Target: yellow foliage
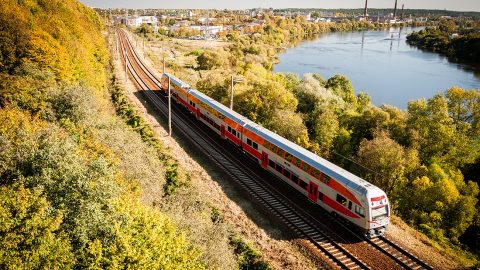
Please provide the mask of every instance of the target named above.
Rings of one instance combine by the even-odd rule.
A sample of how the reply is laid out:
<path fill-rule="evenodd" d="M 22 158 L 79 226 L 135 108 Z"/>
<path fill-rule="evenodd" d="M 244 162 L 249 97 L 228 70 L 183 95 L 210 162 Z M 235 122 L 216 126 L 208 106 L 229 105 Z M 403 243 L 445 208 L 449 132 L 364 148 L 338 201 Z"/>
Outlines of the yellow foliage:
<path fill-rule="evenodd" d="M 30 31 L 27 36 L 28 52 L 20 61 L 25 62 L 34 62 L 39 63 L 41 67 L 51 69 L 56 75 L 58 80 L 85 82 L 87 86 L 100 90 L 105 86 L 106 80 L 105 66 L 108 58 L 108 53 L 104 39 L 101 33 L 102 27 L 98 15 L 91 9 L 74 0 L 65 1 L 61 0 L 3 0 L 0 9 L 0 13 L 14 17 Z"/>

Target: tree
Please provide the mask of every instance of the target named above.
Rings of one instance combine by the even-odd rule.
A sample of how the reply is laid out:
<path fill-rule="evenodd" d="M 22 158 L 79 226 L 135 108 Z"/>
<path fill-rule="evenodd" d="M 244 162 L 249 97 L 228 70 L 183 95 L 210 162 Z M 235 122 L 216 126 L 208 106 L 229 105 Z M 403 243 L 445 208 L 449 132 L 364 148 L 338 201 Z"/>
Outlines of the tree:
<path fill-rule="evenodd" d="M 280 80 L 261 65 L 257 64 L 250 64 L 245 67 L 246 71 L 243 75 L 244 79 L 241 83 L 235 85 L 235 96 L 234 109 L 241 114 L 252 120 L 261 124 L 266 124 L 272 117 L 275 110 L 295 111 L 298 102 L 292 93 L 286 90 L 284 86 L 284 82 Z"/>
<path fill-rule="evenodd" d="M 202 92 L 212 98 L 224 104 L 228 104 L 230 100 L 230 88 L 231 80 L 228 75 L 212 73 L 213 74 L 208 74 L 205 78 L 197 82 L 196 86 L 198 90 Z"/>
<path fill-rule="evenodd" d="M 333 144 L 334 140 L 337 135 L 339 128 L 339 123 L 336 115 L 330 107 L 326 106 L 322 106 L 318 104 L 315 108 L 310 117 L 309 121 L 311 125 L 312 129 L 312 140 L 319 145 L 320 149 L 319 150 L 322 156 L 329 157 Z"/>
<path fill-rule="evenodd" d="M 266 127 L 289 140 L 296 143 L 301 146 L 307 148 L 309 144 L 309 141 L 307 129 L 303 122 L 303 120 L 301 116 L 292 111 L 284 110 L 275 110 L 270 121 L 267 122 Z"/>
<path fill-rule="evenodd" d="M 424 163 L 429 164 L 436 162 L 443 162 L 452 164 L 458 167 L 475 162 L 478 155 L 477 151 L 472 151 L 472 149 L 478 149 L 478 140 L 467 135 L 464 128 L 457 128 L 454 120 L 450 115 L 448 101 L 443 95 L 436 95 L 427 101 L 421 100 L 410 102 L 408 106 L 408 110 L 407 129 L 410 135 L 410 139 L 411 145 L 417 148 L 420 154 L 421 159 Z"/>
<path fill-rule="evenodd" d="M 401 201 L 400 210 L 402 216 L 408 217 L 427 234 L 436 240 L 445 241 L 445 236 L 455 243 L 458 243 L 458 237 L 463 234 L 468 227 L 473 224 L 476 210 L 475 207 L 478 201 L 477 196 L 479 192 L 478 185 L 470 181 L 466 184 L 460 171 L 446 168 L 434 163 L 428 167 L 423 168 L 421 175 L 416 178 L 404 191 L 405 198 Z"/>
<path fill-rule="evenodd" d="M 449 117 L 448 106 L 446 99 L 439 95 L 436 96 L 428 100 L 419 100 L 408 103 L 408 113 L 407 128 L 409 129 L 411 136 L 412 144 L 419 149 L 421 160 L 427 164 L 433 161 L 433 159 L 441 156 L 447 149 L 451 148 L 454 138 L 455 128 L 453 120 Z M 434 144 L 430 142 L 435 142 Z"/>
<path fill-rule="evenodd" d="M 138 33 L 141 34 L 145 36 L 149 34 L 153 33 L 153 27 L 145 23 L 143 23 L 135 30 L 137 34 Z"/>
<path fill-rule="evenodd" d="M 219 53 L 208 50 L 206 51 L 205 51 L 197 57 L 198 68 L 201 70 L 210 70 L 214 68 L 217 68 L 223 65 L 224 61 L 222 57 L 221 57 Z"/>
<path fill-rule="evenodd" d="M 449 34 L 453 33 L 456 29 L 457 28 L 456 25 L 455 21 L 448 19 L 444 19 L 440 20 L 438 27 L 439 30 L 448 35 Z"/>
<path fill-rule="evenodd" d="M 342 98 L 344 101 L 354 105 L 356 105 L 356 98 L 354 94 L 354 90 L 352 85 L 350 81 L 346 76 L 340 75 L 335 75 L 335 76 L 329 79 L 326 83 L 325 88 L 329 89 Z"/>
<path fill-rule="evenodd" d="M 360 163 L 373 171 L 367 172 L 366 177 L 374 184 L 378 186 L 394 198 L 398 197 L 399 193 L 398 193 L 407 182 L 405 175 L 417 167 L 419 163 L 418 158 L 415 153 L 411 153 L 403 147 L 391 139 L 387 131 L 378 129 L 374 133 L 374 138 L 370 140 L 363 139 L 360 144 L 357 154 Z"/>
<path fill-rule="evenodd" d="M 52 208 L 42 194 L 40 190 L 33 190 L 27 189 L 21 185 L 15 184 L 16 185 L 0 186 L 0 236 L 0 268 L 5 269 L 66 269 L 71 268 L 75 261 L 69 243 L 68 238 L 59 230 L 62 219 L 61 213 Z"/>

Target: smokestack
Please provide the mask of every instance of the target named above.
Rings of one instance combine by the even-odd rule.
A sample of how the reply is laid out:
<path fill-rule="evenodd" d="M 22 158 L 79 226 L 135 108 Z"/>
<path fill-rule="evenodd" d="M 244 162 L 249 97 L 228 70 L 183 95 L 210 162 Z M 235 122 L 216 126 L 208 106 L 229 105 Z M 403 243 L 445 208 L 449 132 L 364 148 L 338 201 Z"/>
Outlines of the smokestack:
<path fill-rule="evenodd" d="M 401 18 L 402 21 L 404 17 L 404 4 L 402 4 Z"/>
<path fill-rule="evenodd" d="M 397 1 L 399 0 L 395 0 L 395 4 L 393 16 L 395 19 L 396 17 L 397 5 Z"/>
<path fill-rule="evenodd" d="M 366 0 L 365 3 L 364 16 L 365 20 L 367 20 L 368 14 L 368 0 Z"/>

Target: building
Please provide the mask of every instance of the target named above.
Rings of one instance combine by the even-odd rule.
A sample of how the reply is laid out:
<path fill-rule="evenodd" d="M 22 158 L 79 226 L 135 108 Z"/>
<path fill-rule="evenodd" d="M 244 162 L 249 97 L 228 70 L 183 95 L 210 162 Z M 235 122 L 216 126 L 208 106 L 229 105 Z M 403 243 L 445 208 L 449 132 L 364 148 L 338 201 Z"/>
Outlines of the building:
<path fill-rule="evenodd" d="M 153 26 L 157 26 L 158 21 L 157 17 L 153 16 L 136 16 L 134 17 L 128 17 L 126 21 L 125 20 L 123 17 L 122 22 L 122 23 L 128 26 L 135 27 L 137 27 L 143 24 L 147 24 Z"/>

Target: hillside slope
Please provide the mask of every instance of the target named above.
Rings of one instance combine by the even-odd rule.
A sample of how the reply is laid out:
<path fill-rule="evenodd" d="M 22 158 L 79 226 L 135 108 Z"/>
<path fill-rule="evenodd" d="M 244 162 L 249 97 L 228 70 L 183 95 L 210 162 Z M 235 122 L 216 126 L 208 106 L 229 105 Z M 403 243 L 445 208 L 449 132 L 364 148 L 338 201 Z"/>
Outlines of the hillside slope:
<path fill-rule="evenodd" d="M 170 169 L 159 142 L 155 149 L 145 143 L 140 135 L 116 116 L 108 97 L 107 81 L 109 56 L 104 38 L 100 19 L 94 11 L 73 0 L 5 0 L 0 6 L 0 269 L 138 268 L 201 269 L 209 266 L 201 258 L 202 252 L 190 243 L 186 232 L 178 229 L 170 218 L 151 207 L 144 200 L 142 189 L 148 187 L 149 194 L 161 200 L 164 195 L 166 171 L 187 179 L 177 168 Z"/>

